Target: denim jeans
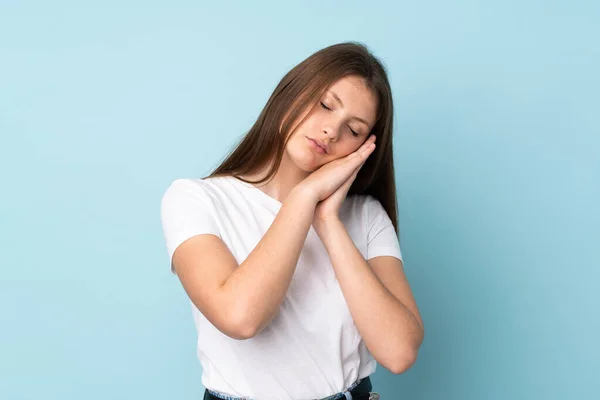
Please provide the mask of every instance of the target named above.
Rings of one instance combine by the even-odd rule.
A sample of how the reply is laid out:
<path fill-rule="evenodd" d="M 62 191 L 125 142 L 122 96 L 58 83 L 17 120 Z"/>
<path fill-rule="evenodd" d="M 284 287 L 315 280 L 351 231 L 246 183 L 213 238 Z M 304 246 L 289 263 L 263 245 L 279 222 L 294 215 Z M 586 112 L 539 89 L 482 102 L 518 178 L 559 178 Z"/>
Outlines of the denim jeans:
<path fill-rule="evenodd" d="M 343 391 L 321 399 L 314 399 L 317 400 L 379 400 L 380 398 L 379 394 L 375 392 L 372 392 L 372 384 L 369 376 L 357 381 L 352 385 Z M 206 389 L 204 395 L 203 400 L 260 400 L 258 399 L 252 399 L 249 397 L 237 397 L 216 391 L 212 390 Z"/>

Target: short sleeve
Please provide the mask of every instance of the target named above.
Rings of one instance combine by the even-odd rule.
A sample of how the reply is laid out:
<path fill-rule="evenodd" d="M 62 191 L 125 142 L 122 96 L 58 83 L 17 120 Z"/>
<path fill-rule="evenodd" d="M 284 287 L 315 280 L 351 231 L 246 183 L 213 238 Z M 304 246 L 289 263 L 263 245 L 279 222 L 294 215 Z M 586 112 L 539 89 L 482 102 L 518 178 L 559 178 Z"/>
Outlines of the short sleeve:
<path fill-rule="evenodd" d="M 213 234 L 221 238 L 217 225 L 211 200 L 201 182 L 197 180 L 187 179 L 174 180 L 164 193 L 161 202 L 161 221 L 170 263 L 176 248 L 186 240 L 199 234 Z"/>
<path fill-rule="evenodd" d="M 379 256 L 392 256 L 402 260 L 402 256 L 398 238 L 392 222 L 387 213 L 379 201 L 371 195 L 367 195 L 366 201 L 367 227 L 367 260 Z"/>

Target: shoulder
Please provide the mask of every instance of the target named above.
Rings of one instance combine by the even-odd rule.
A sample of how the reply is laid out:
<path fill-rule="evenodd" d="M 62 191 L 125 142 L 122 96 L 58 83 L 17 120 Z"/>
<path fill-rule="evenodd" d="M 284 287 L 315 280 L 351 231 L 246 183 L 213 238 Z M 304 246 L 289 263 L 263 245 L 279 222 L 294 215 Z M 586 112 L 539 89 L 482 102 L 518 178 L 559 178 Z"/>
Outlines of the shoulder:
<path fill-rule="evenodd" d="M 181 243 L 194 236 L 201 234 L 212 234 L 220 238 L 220 233 L 216 209 L 210 195 L 210 188 L 204 179 L 180 178 L 171 182 L 163 194 L 160 206 L 160 217 L 164 235 L 170 259 L 172 259 L 175 250 Z"/>
<path fill-rule="evenodd" d="M 162 199 L 163 202 L 176 199 L 185 198 L 209 199 L 213 197 L 216 189 L 218 186 L 219 178 L 208 178 L 203 178 L 205 179 L 195 178 L 179 178 L 172 181 L 164 191 Z"/>
<path fill-rule="evenodd" d="M 206 184 L 203 179 L 193 178 L 177 178 L 170 183 L 166 189 L 165 193 L 174 193 L 202 191 L 206 191 Z"/>
<path fill-rule="evenodd" d="M 367 227 L 371 227 L 382 222 L 387 222 L 390 218 L 382 204 L 377 198 L 370 194 L 356 194 L 350 197 L 347 207 L 347 210 L 354 218 L 360 215 L 363 222 Z"/>
<path fill-rule="evenodd" d="M 347 207 L 355 210 L 359 209 L 361 212 L 367 216 L 371 213 L 371 214 L 376 213 L 384 209 L 380 202 L 377 198 L 370 194 L 355 194 L 348 197 L 347 200 Z"/>
<path fill-rule="evenodd" d="M 373 196 L 369 194 L 354 194 L 346 197 L 345 201 L 340 209 L 340 217 L 349 223 L 365 225 L 369 225 L 373 218 L 378 216 L 379 211 L 379 207 L 383 208 L 377 199 Z"/>
<path fill-rule="evenodd" d="M 160 201 L 160 208 L 163 215 L 163 219 L 167 220 L 175 217 L 180 218 L 191 213 L 208 213 L 213 214 L 216 208 L 215 203 L 215 194 L 213 189 L 209 183 L 204 179 L 192 178 L 179 178 L 172 181 L 165 190 Z"/>

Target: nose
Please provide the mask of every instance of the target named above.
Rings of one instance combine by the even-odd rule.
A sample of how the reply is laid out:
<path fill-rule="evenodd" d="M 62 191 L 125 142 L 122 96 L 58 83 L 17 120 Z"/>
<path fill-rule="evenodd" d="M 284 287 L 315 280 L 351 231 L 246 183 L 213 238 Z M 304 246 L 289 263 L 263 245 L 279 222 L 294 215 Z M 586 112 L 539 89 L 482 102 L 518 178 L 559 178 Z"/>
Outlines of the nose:
<path fill-rule="evenodd" d="M 332 123 L 327 123 L 323 129 L 323 133 L 324 132 L 326 136 L 328 136 L 331 142 L 335 142 L 339 136 L 339 132 L 340 128 L 336 126 L 336 125 Z"/>

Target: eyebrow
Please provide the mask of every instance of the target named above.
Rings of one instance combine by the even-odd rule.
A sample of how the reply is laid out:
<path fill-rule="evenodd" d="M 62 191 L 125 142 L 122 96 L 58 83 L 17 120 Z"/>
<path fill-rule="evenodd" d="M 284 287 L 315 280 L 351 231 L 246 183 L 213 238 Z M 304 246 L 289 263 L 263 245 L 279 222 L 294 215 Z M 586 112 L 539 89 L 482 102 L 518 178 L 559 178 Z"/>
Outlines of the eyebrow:
<path fill-rule="evenodd" d="M 340 104 L 343 108 L 343 104 L 341 100 L 336 93 L 330 90 L 328 90 L 328 94 L 329 92 Z M 363 123 L 370 129 L 370 127 L 369 123 L 365 120 L 361 118 L 357 117 L 353 117 L 353 119 Z"/>

